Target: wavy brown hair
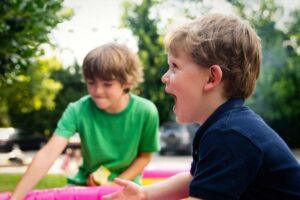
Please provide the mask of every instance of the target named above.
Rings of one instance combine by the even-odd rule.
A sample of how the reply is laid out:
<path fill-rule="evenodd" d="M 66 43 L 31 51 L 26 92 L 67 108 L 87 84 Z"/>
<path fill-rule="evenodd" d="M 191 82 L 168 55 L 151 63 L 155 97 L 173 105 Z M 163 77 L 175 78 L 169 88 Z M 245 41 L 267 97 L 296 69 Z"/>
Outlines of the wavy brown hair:
<path fill-rule="evenodd" d="M 184 51 L 196 63 L 203 67 L 209 67 L 213 65 L 218 65 L 221 67 L 223 74 L 222 81 L 224 84 L 224 96 L 227 98 L 248 98 L 254 90 L 256 81 L 259 75 L 261 62 L 261 48 L 260 39 L 256 33 L 248 23 L 235 16 L 228 16 L 220 14 L 210 14 L 184 25 L 170 32 L 165 38 L 165 44 L 166 50 L 175 56 L 178 54 L 178 51 Z"/>
<path fill-rule="evenodd" d="M 83 75 L 86 81 L 87 79 L 94 80 L 97 78 L 107 81 L 116 80 L 122 84 L 129 83 L 134 87 L 143 81 L 143 73 L 138 56 L 126 46 L 116 43 L 108 43 L 94 49 L 88 53 L 84 59 L 83 64 Z"/>

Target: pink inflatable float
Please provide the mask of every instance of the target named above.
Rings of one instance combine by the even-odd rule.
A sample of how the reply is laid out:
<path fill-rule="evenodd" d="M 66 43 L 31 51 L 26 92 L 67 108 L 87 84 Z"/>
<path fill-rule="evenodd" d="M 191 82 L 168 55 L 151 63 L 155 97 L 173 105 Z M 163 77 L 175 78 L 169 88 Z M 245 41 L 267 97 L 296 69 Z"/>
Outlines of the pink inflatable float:
<path fill-rule="evenodd" d="M 142 183 L 144 185 L 146 185 L 153 184 L 153 183 L 161 181 L 178 173 L 185 171 L 186 170 L 159 170 L 155 169 L 157 170 L 145 170 L 143 174 Z"/>
<path fill-rule="evenodd" d="M 121 189 L 120 187 L 102 186 L 97 187 L 75 187 L 59 188 L 43 190 L 35 190 L 30 192 L 26 195 L 25 200 L 101 200 L 103 195 L 112 193 Z M 176 174 L 183 171 L 181 170 L 147 170 L 143 172 L 143 177 L 142 181 L 145 185 L 160 181 Z M 0 200 L 10 200 L 11 193 L 7 192 L 0 194 Z"/>
<path fill-rule="evenodd" d="M 35 190 L 31 192 L 30 192 L 26 195 L 25 200 L 101 200 L 103 195 L 105 195 L 116 191 L 121 189 L 122 188 L 118 187 L 98 186 L 100 187 L 72 187 L 62 188 L 43 190 Z M 2 193 L 0 196 L 0 200 L 9 200 L 11 195 L 11 193 Z"/>

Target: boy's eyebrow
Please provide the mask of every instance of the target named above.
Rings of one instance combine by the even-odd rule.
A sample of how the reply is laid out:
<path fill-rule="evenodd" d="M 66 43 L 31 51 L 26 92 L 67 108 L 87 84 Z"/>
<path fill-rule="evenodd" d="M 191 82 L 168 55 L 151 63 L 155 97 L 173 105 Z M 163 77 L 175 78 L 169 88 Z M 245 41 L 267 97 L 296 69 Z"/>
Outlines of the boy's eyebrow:
<path fill-rule="evenodd" d="M 116 80 L 103 80 L 104 83 L 111 83 Z"/>

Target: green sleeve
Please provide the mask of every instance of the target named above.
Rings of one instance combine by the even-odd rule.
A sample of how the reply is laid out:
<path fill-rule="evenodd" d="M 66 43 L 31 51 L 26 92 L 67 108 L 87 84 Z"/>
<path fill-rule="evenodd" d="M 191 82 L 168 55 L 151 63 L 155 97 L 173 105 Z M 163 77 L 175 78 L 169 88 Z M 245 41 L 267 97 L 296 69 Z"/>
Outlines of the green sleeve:
<path fill-rule="evenodd" d="M 64 112 L 62 116 L 58 122 L 57 126 L 54 132 L 55 134 L 66 138 L 70 138 L 77 130 L 77 126 L 76 117 L 75 107 L 73 103 L 71 103 Z"/>
<path fill-rule="evenodd" d="M 158 130 L 159 124 L 159 115 L 157 109 L 153 103 L 152 106 L 150 108 L 144 121 L 143 131 L 139 146 L 139 152 L 155 152 L 159 150 L 160 149 L 159 140 Z"/>

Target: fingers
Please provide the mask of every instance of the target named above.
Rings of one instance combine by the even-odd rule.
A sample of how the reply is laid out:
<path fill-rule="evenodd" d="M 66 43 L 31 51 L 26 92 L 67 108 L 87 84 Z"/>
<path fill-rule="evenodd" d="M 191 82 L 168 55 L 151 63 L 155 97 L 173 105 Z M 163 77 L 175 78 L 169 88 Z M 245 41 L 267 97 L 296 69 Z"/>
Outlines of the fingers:
<path fill-rule="evenodd" d="M 87 180 L 87 185 L 90 186 L 91 186 L 91 176 L 89 176 Z"/>
<path fill-rule="evenodd" d="M 117 192 L 103 196 L 102 195 L 102 200 L 109 200 L 118 199 L 119 193 L 122 191 L 118 191 L 120 192 Z"/>
<path fill-rule="evenodd" d="M 110 200 L 111 199 L 111 195 L 104 195 L 106 196 L 102 196 L 102 200 Z"/>
<path fill-rule="evenodd" d="M 87 186 L 90 186 L 90 178 L 88 176 L 87 183 L 86 181 Z"/>
<path fill-rule="evenodd" d="M 106 183 L 101 185 L 102 186 L 109 186 L 116 187 L 120 187 L 120 186 L 113 182 L 109 181 L 107 182 Z"/>
<path fill-rule="evenodd" d="M 96 186 L 98 185 L 94 182 L 93 177 L 93 175 L 91 174 L 88 179 L 87 181 L 87 185 L 90 186 Z"/>
<path fill-rule="evenodd" d="M 113 182 L 119 186 L 123 187 L 122 189 L 116 192 L 102 197 L 103 200 L 124 200 L 133 199 L 137 200 L 138 199 L 142 199 L 140 198 L 143 194 L 142 191 L 140 187 L 134 183 L 130 181 L 118 178 L 115 178 Z"/>
<path fill-rule="evenodd" d="M 104 195 L 106 196 L 102 196 L 102 200 L 110 200 L 114 198 L 110 196 L 112 196 L 113 195 Z"/>
<path fill-rule="evenodd" d="M 116 178 L 112 181 L 115 183 L 120 186 L 125 187 L 126 187 L 131 184 L 131 181 L 126 180 L 118 178 Z"/>

